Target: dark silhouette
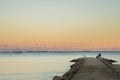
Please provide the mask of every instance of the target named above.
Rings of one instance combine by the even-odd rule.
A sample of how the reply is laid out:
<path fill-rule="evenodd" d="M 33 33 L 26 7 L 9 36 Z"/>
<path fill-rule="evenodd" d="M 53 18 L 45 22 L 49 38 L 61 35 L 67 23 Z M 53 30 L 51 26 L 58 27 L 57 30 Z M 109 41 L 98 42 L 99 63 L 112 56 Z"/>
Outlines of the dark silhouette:
<path fill-rule="evenodd" d="M 100 58 L 101 57 L 101 53 L 99 53 L 96 57 L 96 58 Z"/>

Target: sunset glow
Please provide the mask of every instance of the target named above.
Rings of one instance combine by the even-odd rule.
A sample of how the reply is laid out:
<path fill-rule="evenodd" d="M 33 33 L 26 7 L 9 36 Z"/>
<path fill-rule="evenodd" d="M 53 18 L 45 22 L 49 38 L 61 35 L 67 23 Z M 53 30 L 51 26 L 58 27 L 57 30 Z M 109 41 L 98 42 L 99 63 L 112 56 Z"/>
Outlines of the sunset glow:
<path fill-rule="evenodd" d="M 0 0 L 0 51 L 16 50 L 18 46 L 20 50 L 120 50 L 120 0 Z"/>

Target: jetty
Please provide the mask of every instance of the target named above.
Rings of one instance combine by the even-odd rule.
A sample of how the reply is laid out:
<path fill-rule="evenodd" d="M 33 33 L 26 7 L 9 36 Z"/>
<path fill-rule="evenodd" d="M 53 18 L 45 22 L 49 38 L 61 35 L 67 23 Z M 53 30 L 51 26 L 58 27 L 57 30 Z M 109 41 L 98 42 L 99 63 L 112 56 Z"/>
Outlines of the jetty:
<path fill-rule="evenodd" d="M 64 74 L 61 76 L 55 76 L 54 75 L 53 80 L 120 80 L 120 65 L 115 65 L 111 63 L 116 62 L 115 60 L 103 58 L 98 58 L 86 57 L 84 58 L 80 58 L 72 60 L 71 61 L 71 62 L 75 62 L 74 64 L 69 67 L 71 67 L 69 71 L 68 71 Z"/>

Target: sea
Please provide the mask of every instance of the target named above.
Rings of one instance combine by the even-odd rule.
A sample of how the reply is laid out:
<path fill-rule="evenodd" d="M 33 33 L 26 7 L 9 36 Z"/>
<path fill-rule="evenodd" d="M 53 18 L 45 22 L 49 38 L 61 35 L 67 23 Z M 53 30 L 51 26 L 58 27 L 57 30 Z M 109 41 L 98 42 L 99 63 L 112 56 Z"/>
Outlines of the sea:
<path fill-rule="evenodd" d="M 83 57 L 96 57 L 100 52 L 102 55 L 102 57 L 115 60 L 119 62 L 114 63 L 116 64 L 120 64 L 120 53 L 118 50 L 117 52 L 113 51 L 105 52 L 89 51 L 85 52 L 79 51 L 75 52 L 71 51 L 59 52 L 52 51 L 50 52 L 29 52 L 15 53 L 16 52 L 7 53 L 9 52 L 5 53 L 6 52 L 2 53 L 1 51 L 0 56 L 0 80 L 52 80 L 54 76 L 61 76 L 70 69 L 70 65 L 74 64 L 72 63 L 74 62 L 70 62 L 70 60 Z"/>

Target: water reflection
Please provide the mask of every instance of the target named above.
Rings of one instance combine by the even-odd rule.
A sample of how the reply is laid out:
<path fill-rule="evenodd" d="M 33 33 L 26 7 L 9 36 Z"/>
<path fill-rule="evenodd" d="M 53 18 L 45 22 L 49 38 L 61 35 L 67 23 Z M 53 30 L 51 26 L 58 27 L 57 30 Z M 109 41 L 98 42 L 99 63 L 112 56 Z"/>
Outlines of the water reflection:
<path fill-rule="evenodd" d="M 52 80 L 52 77 L 56 75 L 61 75 L 69 69 L 69 67 L 72 63 L 68 62 L 72 59 L 82 57 L 85 55 L 89 57 L 94 57 L 99 53 L 95 52 L 93 53 L 79 52 L 81 53 L 77 52 L 79 53 L 38 53 L 40 54 L 36 53 L 25 53 L 17 55 L 18 54 L 12 54 L 11 52 L 12 56 L 8 53 L 4 54 L 5 53 L 0 53 L 0 80 Z M 120 61 L 120 54 L 118 53 L 102 53 L 102 56 L 109 58 L 110 58 Z"/>

